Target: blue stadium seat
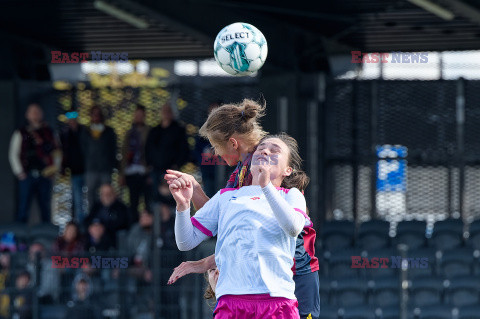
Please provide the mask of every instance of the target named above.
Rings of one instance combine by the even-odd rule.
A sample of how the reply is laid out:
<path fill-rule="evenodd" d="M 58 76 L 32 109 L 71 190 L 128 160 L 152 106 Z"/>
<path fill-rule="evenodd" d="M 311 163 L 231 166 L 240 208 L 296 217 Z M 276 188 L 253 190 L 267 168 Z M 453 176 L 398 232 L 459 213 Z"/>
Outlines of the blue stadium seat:
<path fill-rule="evenodd" d="M 319 277 L 320 291 L 320 301 L 321 305 L 326 305 L 330 304 L 331 281 L 329 278 L 322 276 Z"/>
<path fill-rule="evenodd" d="M 426 236 L 425 238 L 426 230 L 426 221 L 410 220 L 412 221 L 403 221 L 399 222 L 397 226 L 396 235 L 392 240 L 395 246 L 399 244 L 403 244 L 407 245 L 411 249 L 415 249 L 426 246 Z"/>
<path fill-rule="evenodd" d="M 32 226 L 29 231 L 29 242 L 31 243 L 35 242 L 39 242 L 43 244 L 48 250 L 52 245 L 56 239 L 59 235 L 59 227 L 55 225 L 48 223 L 43 223 Z"/>
<path fill-rule="evenodd" d="M 320 310 L 320 314 L 319 319 L 337 319 L 339 318 L 338 313 L 338 307 L 334 306 L 326 305 L 321 305 Z"/>
<path fill-rule="evenodd" d="M 328 251 L 323 254 L 328 263 L 328 277 L 332 278 L 336 278 L 360 276 L 364 274 L 363 269 L 352 268 L 352 256 L 360 256 L 363 254 L 359 249 L 352 248 L 348 249 L 343 249 L 338 251 L 328 252 Z"/>
<path fill-rule="evenodd" d="M 390 244 L 390 239 L 389 235 L 390 223 L 386 221 L 380 220 L 371 220 L 361 224 L 359 229 L 357 241 L 357 246 L 365 250 L 373 250 L 387 248 Z"/>
<path fill-rule="evenodd" d="M 382 264 L 379 264 L 378 268 L 365 269 L 365 271 L 367 278 L 372 278 L 372 279 L 380 277 L 388 277 L 397 276 L 399 272 L 398 268 L 391 268 L 392 262 L 392 256 L 398 256 L 398 251 L 394 248 L 387 248 L 385 249 L 381 249 L 367 252 L 367 256 L 370 262 L 374 257 L 381 258 L 388 258 L 388 262 L 384 263 L 389 267 L 385 268 L 381 268 Z"/>
<path fill-rule="evenodd" d="M 400 304 L 400 297 L 401 289 L 400 285 L 399 278 L 394 276 L 395 277 L 385 277 L 379 278 L 372 280 L 372 284 L 370 298 L 370 303 L 375 306 L 380 308 L 392 306 Z"/>
<path fill-rule="evenodd" d="M 343 319 L 375 319 L 376 317 L 375 312 L 375 308 L 367 305 L 359 305 L 361 306 L 350 307 L 346 307 L 339 310 L 339 313 Z"/>
<path fill-rule="evenodd" d="M 326 250 L 332 251 L 349 247 L 353 245 L 354 234 L 355 226 L 353 222 L 349 221 L 329 221 L 325 222 L 320 233 L 321 235 L 323 249 Z"/>
<path fill-rule="evenodd" d="M 416 249 L 407 251 L 407 258 L 414 258 L 419 261 L 422 258 L 427 258 L 428 264 L 427 268 L 414 267 L 410 267 L 407 271 L 408 276 L 410 279 L 421 276 L 427 276 L 436 274 L 436 249 L 431 247 L 424 247 Z"/>
<path fill-rule="evenodd" d="M 466 243 L 468 246 L 474 249 L 480 250 L 480 219 L 476 220 L 469 225 L 469 236 Z"/>
<path fill-rule="evenodd" d="M 386 319 L 399 319 L 400 317 L 400 306 L 399 304 L 397 305 L 389 306 L 385 307 L 381 307 L 376 309 L 377 318 Z M 415 316 L 412 308 L 408 309 L 407 310 L 407 318 L 410 319 L 414 319 L 419 316 Z"/>
<path fill-rule="evenodd" d="M 334 295 L 333 302 L 337 305 L 341 307 L 351 307 L 363 305 L 367 304 L 367 300 L 368 284 L 366 280 L 356 277 L 347 277 L 332 281 L 333 295 Z"/>
<path fill-rule="evenodd" d="M 480 304 L 480 278 L 477 276 L 461 276 L 457 277 L 451 278 L 445 292 L 445 303 L 455 306 L 460 307 L 472 305 L 476 305 Z"/>
<path fill-rule="evenodd" d="M 418 277 L 412 280 L 409 288 L 410 292 L 410 304 L 417 307 L 422 307 L 441 303 L 443 294 L 444 284 L 444 280 L 439 277 L 426 276 L 428 277 Z"/>
<path fill-rule="evenodd" d="M 474 251 L 469 248 L 458 248 L 441 252 L 441 257 L 439 261 L 439 268 L 440 274 L 448 278 L 465 275 L 469 275 L 473 274 L 474 260 Z"/>
<path fill-rule="evenodd" d="M 39 318 L 42 319 L 64 319 L 66 315 L 67 311 L 67 307 L 63 305 L 41 305 L 39 309 L 40 310 L 40 314 Z"/>
<path fill-rule="evenodd" d="M 464 225 L 461 219 L 445 219 L 447 220 L 437 221 L 434 225 L 432 236 L 430 239 L 430 245 L 440 250 L 447 250 L 457 248 L 463 245 L 463 241 Z"/>
<path fill-rule="evenodd" d="M 449 319 L 453 318 L 453 313 L 452 315 L 453 307 L 447 305 L 441 304 L 436 304 L 434 305 L 420 307 L 420 314 L 419 318 L 422 319 Z"/>
<path fill-rule="evenodd" d="M 459 309 L 458 319 L 480 319 L 480 305 L 476 304 L 478 305 L 476 305 L 461 307 Z"/>

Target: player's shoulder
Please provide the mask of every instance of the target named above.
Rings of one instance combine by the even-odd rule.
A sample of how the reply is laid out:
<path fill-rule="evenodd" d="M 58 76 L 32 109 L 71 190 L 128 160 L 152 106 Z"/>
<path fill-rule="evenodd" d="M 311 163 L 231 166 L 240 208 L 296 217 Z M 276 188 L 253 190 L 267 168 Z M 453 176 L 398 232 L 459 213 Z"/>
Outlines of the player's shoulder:
<path fill-rule="evenodd" d="M 290 188 L 276 187 L 276 188 L 279 192 L 284 194 L 287 195 L 299 196 L 299 195 L 303 196 L 303 194 L 298 188 L 294 187 L 295 188 Z"/>
<path fill-rule="evenodd" d="M 233 193 L 239 189 L 240 188 L 222 188 L 224 189 L 220 189 L 219 194 L 222 195 L 226 193 L 227 193 L 228 196 L 231 193 Z"/>

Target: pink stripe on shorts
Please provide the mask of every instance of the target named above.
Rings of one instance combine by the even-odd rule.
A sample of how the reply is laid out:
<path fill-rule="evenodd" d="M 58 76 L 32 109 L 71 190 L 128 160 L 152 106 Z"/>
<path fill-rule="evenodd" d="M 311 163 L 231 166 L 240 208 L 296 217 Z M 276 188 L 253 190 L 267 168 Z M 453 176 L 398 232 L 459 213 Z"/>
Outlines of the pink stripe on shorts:
<path fill-rule="evenodd" d="M 272 297 L 268 294 L 258 294 L 254 295 L 223 295 L 218 301 L 214 311 L 214 319 L 263 319 L 267 318 L 272 319 L 300 319 L 297 300 L 288 299 L 283 297 Z"/>

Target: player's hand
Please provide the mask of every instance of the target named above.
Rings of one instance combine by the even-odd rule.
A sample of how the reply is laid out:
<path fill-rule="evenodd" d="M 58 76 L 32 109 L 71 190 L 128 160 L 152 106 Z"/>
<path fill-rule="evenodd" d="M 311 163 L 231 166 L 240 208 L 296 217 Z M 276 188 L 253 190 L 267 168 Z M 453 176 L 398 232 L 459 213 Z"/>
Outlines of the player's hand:
<path fill-rule="evenodd" d="M 166 170 L 167 174 L 164 175 L 164 179 L 166 180 L 168 184 L 170 184 L 175 180 L 179 178 L 181 178 L 185 181 L 191 183 L 194 189 L 201 186 L 200 185 L 195 179 L 194 176 L 175 170 L 168 169 Z"/>
<path fill-rule="evenodd" d="M 251 167 L 252 174 L 255 172 L 258 176 L 258 180 L 261 187 L 264 187 L 268 185 L 270 181 L 271 169 L 272 165 L 271 160 L 268 155 L 260 155 L 254 157 Z"/>
<path fill-rule="evenodd" d="M 175 200 L 177 204 L 177 211 L 184 211 L 190 207 L 190 202 L 192 198 L 193 194 L 193 187 L 191 182 L 187 181 L 180 177 L 172 181 L 169 186 L 169 189 Z"/>
<path fill-rule="evenodd" d="M 208 269 L 208 265 L 201 260 L 199 261 L 189 261 L 183 262 L 178 266 L 175 268 L 167 283 L 168 284 L 170 285 L 174 283 L 179 279 L 184 276 L 193 273 L 205 273 Z"/>

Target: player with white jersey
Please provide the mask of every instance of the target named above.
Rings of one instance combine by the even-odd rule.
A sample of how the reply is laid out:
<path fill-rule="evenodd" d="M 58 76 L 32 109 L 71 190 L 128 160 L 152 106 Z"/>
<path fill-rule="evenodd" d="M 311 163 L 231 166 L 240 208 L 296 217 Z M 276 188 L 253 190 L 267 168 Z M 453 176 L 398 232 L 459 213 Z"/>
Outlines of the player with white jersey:
<path fill-rule="evenodd" d="M 298 158 L 298 149 L 294 139 L 285 134 L 264 138 L 253 155 L 251 167 L 252 175 L 252 185 L 236 189 L 221 189 L 190 219 L 190 203 L 193 193 L 192 183 L 180 177 L 170 183 L 170 189 L 177 203 L 177 215 L 175 225 L 176 242 L 180 250 L 188 250 L 192 249 L 211 236 L 218 235 L 215 256 L 215 262 L 219 270 L 219 277 L 215 292 L 218 301 L 214 313 L 215 318 L 299 318 L 292 269 L 296 238 L 302 230 L 310 221 L 305 213 L 306 205 L 304 195 L 296 188 L 286 189 L 281 187 L 285 178 L 291 175 L 295 169 L 300 170 L 300 167 L 294 167 L 292 158 Z"/>

